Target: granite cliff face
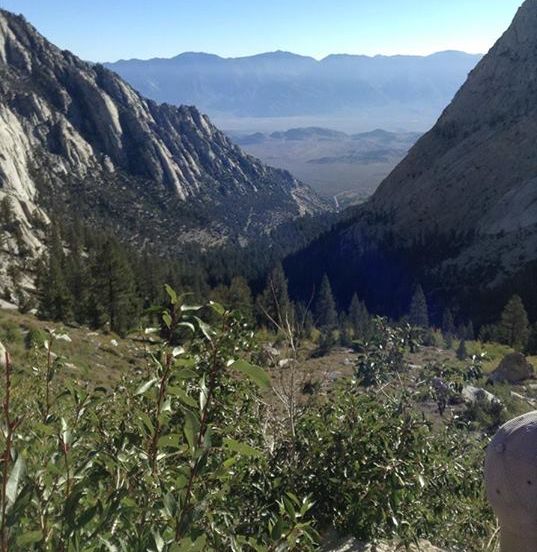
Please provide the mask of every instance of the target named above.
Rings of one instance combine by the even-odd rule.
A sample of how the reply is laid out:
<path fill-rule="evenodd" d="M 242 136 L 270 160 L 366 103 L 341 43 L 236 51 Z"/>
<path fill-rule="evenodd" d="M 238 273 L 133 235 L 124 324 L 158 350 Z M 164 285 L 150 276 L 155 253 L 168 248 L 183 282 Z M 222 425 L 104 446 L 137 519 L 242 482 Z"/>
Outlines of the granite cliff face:
<path fill-rule="evenodd" d="M 34 215 L 44 219 L 53 211 L 68 215 L 77 214 L 87 221 L 110 227 L 125 238 L 137 243 L 152 243 L 173 252 L 186 242 L 195 242 L 207 247 L 229 240 L 244 242 L 300 215 L 322 211 L 326 208 L 313 192 L 286 172 L 270 168 L 244 153 L 193 107 L 160 105 L 144 98 L 112 72 L 100 66 L 85 63 L 69 52 L 60 50 L 51 44 L 20 16 L 0 10 L 0 200 L 8 195 L 28 245 L 38 252 L 40 239 L 31 220 Z"/>
<path fill-rule="evenodd" d="M 319 264 L 330 276 L 334 287 L 346 290 L 354 288 L 370 301 L 371 307 L 398 316 L 407 312 L 410 297 L 417 281 L 429 289 L 431 303 L 440 319 L 442 308 L 451 301 L 478 320 L 493 321 L 511 294 L 520 293 L 533 319 L 537 314 L 537 295 L 528 284 L 537 272 L 537 14 L 537 0 L 525 0 L 510 27 L 472 72 L 434 127 L 416 143 L 407 156 L 384 181 L 368 203 L 354 212 L 345 223 L 288 263 L 292 272 L 303 263 Z M 347 267 L 348 277 L 341 276 L 334 267 Z M 298 281 L 296 287 L 309 289 L 310 282 Z M 348 291 L 342 295 L 342 302 L 348 301 Z"/>
<path fill-rule="evenodd" d="M 537 0 L 527 0 L 520 9 L 510 27 L 478 65 L 432 130 L 420 140 L 405 159 L 381 185 L 371 203 L 371 209 L 391 212 L 396 229 L 406 235 L 414 235 L 433 229 L 475 231 L 484 238 L 521 231 L 533 233 L 537 230 L 537 154 L 534 146 L 537 133 Z"/>

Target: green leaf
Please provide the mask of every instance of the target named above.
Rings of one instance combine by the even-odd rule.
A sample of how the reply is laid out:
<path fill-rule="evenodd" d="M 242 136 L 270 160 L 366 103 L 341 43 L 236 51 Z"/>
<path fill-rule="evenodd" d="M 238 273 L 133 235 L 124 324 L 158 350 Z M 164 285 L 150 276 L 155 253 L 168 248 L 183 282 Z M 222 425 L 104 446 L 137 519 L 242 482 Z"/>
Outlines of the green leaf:
<path fill-rule="evenodd" d="M 252 381 L 261 388 L 268 388 L 271 386 L 271 382 L 270 377 L 264 369 L 258 366 L 253 365 L 244 360 L 238 360 L 232 363 L 231 368 L 235 369 L 248 377 Z"/>
<path fill-rule="evenodd" d="M 167 312 L 164 312 L 162 316 L 162 319 L 167 328 L 170 329 L 172 324 L 172 319 L 171 315 Z"/>
<path fill-rule="evenodd" d="M 175 347 L 174 347 L 172 351 L 172 357 L 174 358 L 185 353 L 185 349 L 183 347 L 179 346 Z"/>
<path fill-rule="evenodd" d="M 95 505 L 91 507 L 82 512 L 78 518 L 76 524 L 77 528 L 81 528 L 88 524 L 93 518 L 97 512 L 98 508 L 97 509 L 97 505 Z"/>
<path fill-rule="evenodd" d="M 263 456 L 261 451 L 245 443 L 240 442 L 232 439 L 224 439 L 224 446 L 232 451 L 248 457 L 253 457 L 258 458 Z"/>
<path fill-rule="evenodd" d="M 211 327 L 199 318 L 198 317 L 194 317 L 201 331 L 206 338 L 210 341 L 212 341 L 212 337 L 213 331 Z"/>
<path fill-rule="evenodd" d="M 184 404 L 193 408 L 197 408 L 197 404 L 195 400 L 186 393 L 184 389 L 179 386 L 172 386 L 167 389 L 168 394 L 176 397 Z"/>
<path fill-rule="evenodd" d="M 114 545 L 102 537 L 99 536 L 100 541 L 104 543 L 107 548 L 108 552 L 118 552 L 118 548 Z"/>
<path fill-rule="evenodd" d="M 207 537 L 206 535 L 202 535 L 194 541 L 189 537 L 184 538 L 178 543 L 173 544 L 171 548 L 170 547 L 170 552 L 198 552 L 204 549 L 206 545 Z"/>
<path fill-rule="evenodd" d="M 158 441 L 158 448 L 164 447 L 175 448 L 179 448 L 181 444 L 181 439 L 179 434 L 171 434 L 160 437 Z"/>
<path fill-rule="evenodd" d="M 174 373 L 174 377 L 178 379 L 185 380 L 197 378 L 199 376 L 194 370 L 190 369 L 196 365 L 196 358 L 182 358 L 180 359 L 176 359 L 173 366 L 181 368 Z"/>
<path fill-rule="evenodd" d="M 185 436 L 190 447 L 193 449 L 196 447 L 196 442 L 200 427 L 200 422 L 197 416 L 192 412 L 186 409 L 185 413 L 185 422 L 183 430 L 184 430 Z"/>
<path fill-rule="evenodd" d="M 143 394 L 151 388 L 158 380 L 157 378 L 154 378 L 140 385 L 136 390 L 134 394 L 134 396 L 138 396 Z"/>
<path fill-rule="evenodd" d="M 153 537 L 157 551 L 158 552 L 162 552 L 165 544 L 163 539 L 158 531 L 154 530 L 152 530 Z"/>
<path fill-rule="evenodd" d="M 61 438 L 63 443 L 68 447 L 71 445 L 72 441 L 72 433 L 68 426 L 67 422 L 66 421 L 62 416 L 61 421 L 61 427 L 62 425 L 61 434 Z"/>
<path fill-rule="evenodd" d="M 181 311 L 183 312 L 198 311 L 203 307 L 199 305 L 182 305 L 181 307 Z"/>
<path fill-rule="evenodd" d="M 200 412 L 203 412 L 207 403 L 208 399 L 208 389 L 206 385 L 205 379 L 204 375 L 200 382 L 200 389 L 199 400 Z"/>
<path fill-rule="evenodd" d="M 178 300 L 178 298 L 177 294 L 173 288 L 172 288 L 167 284 L 164 285 L 166 292 L 170 299 L 171 304 L 173 305 L 177 304 Z"/>
<path fill-rule="evenodd" d="M 41 541 L 43 537 L 43 533 L 39 530 L 28 532 L 17 537 L 16 542 L 18 546 L 26 545 L 36 543 Z"/>
<path fill-rule="evenodd" d="M 218 302 L 210 301 L 209 304 L 213 311 L 222 316 L 224 315 L 226 311 L 224 307 L 219 303 Z"/>
<path fill-rule="evenodd" d="M 183 327 L 185 327 L 192 331 L 194 334 L 195 332 L 195 327 L 192 323 L 183 321 L 183 322 L 178 323 L 178 326 Z"/>
<path fill-rule="evenodd" d="M 6 486 L 6 496 L 9 506 L 13 505 L 17 498 L 19 490 L 19 485 L 24 473 L 25 465 L 23 458 L 21 454 L 19 454 L 9 476 Z"/>
<path fill-rule="evenodd" d="M 190 369 L 196 365 L 196 359 L 191 357 L 181 358 L 175 359 L 174 364 L 175 367 L 184 367 L 173 375 L 178 378 L 181 379 L 191 379 L 197 377 L 196 372 Z"/>

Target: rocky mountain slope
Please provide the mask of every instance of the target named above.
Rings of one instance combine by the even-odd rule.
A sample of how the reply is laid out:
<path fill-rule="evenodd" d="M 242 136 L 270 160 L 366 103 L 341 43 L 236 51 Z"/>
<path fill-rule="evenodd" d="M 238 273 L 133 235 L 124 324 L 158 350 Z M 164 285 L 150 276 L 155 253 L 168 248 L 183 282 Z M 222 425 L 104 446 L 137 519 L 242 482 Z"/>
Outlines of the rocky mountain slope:
<path fill-rule="evenodd" d="M 273 120 L 273 130 L 293 126 L 327 126 L 349 131 L 365 130 L 378 127 L 403 128 L 421 131 L 431 125 L 482 56 L 458 52 L 442 52 L 427 56 L 385 56 L 331 55 L 319 61 L 313 58 L 280 51 L 239 58 L 227 58 L 201 53 L 183 53 L 171 59 L 127 60 L 106 64 L 149 98 L 175 104 L 192 103 L 200 107 L 225 128 L 233 129 L 268 130 L 267 121 Z M 289 121 L 288 126 L 281 121 Z"/>
<path fill-rule="evenodd" d="M 244 242 L 298 216 L 323 211 L 326 207 L 311 190 L 284 171 L 269 168 L 237 147 L 194 107 L 161 105 L 144 98 L 112 72 L 102 67 L 85 63 L 69 52 L 60 50 L 51 44 L 20 16 L 0 10 L 0 200 L 8 194 L 20 228 L 34 250 L 39 249 L 34 215 L 44 219 L 53 211 L 68 216 L 75 214 L 94 223 L 111 227 L 122 236 L 138 244 L 151 243 L 169 251 L 178 250 L 183 242 L 194 242 L 209 246 L 228 240 Z"/>
<path fill-rule="evenodd" d="M 466 232 L 476 234 L 469 249 L 461 254 L 461 263 L 482 264 L 497 260 L 504 276 L 537 258 L 537 157 L 535 149 L 537 130 L 537 0 L 526 0 L 510 27 L 476 68 L 432 130 L 421 139 L 405 159 L 381 185 L 371 205 L 372 210 L 393 213 L 393 228 L 397 233 L 414 237 L 432 230 Z"/>
<path fill-rule="evenodd" d="M 477 290 L 510 285 L 510 290 L 524 294 L 537 316 L 537 299 L 515 277 L 534 265 L 537 258 L 537 154 L 535 147 L 537 132 L 537 0 L 526 0 L 518 12 L 511 26 L 474 70 L 432 130 L 420 139 L 407 156 L 383 182 L 369 203 L 355 214 L 352 221 L 324 240 L 330 247 L 330 255 L 339 255 L 341 263 L 348 264 L 358 249 L 376 249 L 376 269 L 383 265 L 386 273 L 378 281 L 394 280 L 385 286 L 393 291 L 406 280 L 406 295 L 418 279 L 430 281 L 430 287 L 437 289 L 449 284 L 453 294 L 465 293 L 468 301 L 475 300 Z M 364 293 L 371 294 L 374 281 L 361 286 Z M 323 246 L 316 244 L 314 258 L 322 258 Z M 480 309 L 485 312 L 489 304 L 488 300 Z"/>

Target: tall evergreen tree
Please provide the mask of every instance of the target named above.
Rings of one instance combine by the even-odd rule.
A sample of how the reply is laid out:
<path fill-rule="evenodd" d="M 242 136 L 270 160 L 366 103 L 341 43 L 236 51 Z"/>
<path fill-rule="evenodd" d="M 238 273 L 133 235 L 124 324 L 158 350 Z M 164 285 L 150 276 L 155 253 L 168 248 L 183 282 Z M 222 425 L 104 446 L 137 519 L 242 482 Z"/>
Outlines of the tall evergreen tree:
<path fill-rule="evenodd" d="M 370 324 L 370 316 L 365 303 L 359 300 L 358 296 L 354 294 L 351 300 L 348 311 L 348 318 L 353 330 L 354 336 L 362 339 L 366 338 L 369 332 Z"/>
<path fill-rule="evenodd" d="M 474 326 L 472 321 L 469 321 L 466 327 L 466 339 L 472 341 L 475 339 L 475 331 Z"/>
<path fill-rule="evenodd" d="M 455 333 L 456 329 L 453 316 L 451 310 L 448 308 L 446 308 L 443 313 L 442 322 L 442 333 L 446 336 L 451 335 L 452 337 Z"/>
<path fill-rule="evenodd" d="M 531 355 L 537 355 L 537 323 L 533 323 L 530 328 L 528 342 L 526 348 L 526 352 Z"/>
<path fill-rule="evenodd" d="M 262 294 L 258 297 L 257 308 L 260 323 L 265 324 L 268 322 L 274 322 L 282 326 L 292 319 L 291 308 L 288 292 L 288 283 L 281 263 L 278 263 L 268 276 L 265 288 Z"/>
<path fill-rule="evenodd" d="M 429 318 L 427 301 L 421 285 L 418 285 L 412 298 L 409 313 L 409 320 L 412 325 L 417 327 L 428 328 L 429 326 Z"/>
<path fill-rule="evenodd" d="M 460 341 L 459 346 L 456 352 L 456 355 L 459 360 L 465 360 L 468 356 L 465 339 L 463 337 Z"/>
<path fill-rule="evenodd" d="M 65 257 L 58 227 L 54 226 L 51 229 L 48 250 L 42 261 L 42 265 L 38 270 L 36 284 L 38 299 L 38 314 L 40 317 L 56 321 L 71 321 L 73 314 L 73 298 L 65 278 Z"/>
<path fill-rule="evenodd" d="M 319 327 L 319 328 L 328 330 L 336 328 L 338 323 L 338 318 L 336 306 L 328 276 L 324 274 L 315 303 L 315 311 L 316 321 Z"/>
<path fill-rule="evenodd" d="M 528 317 L 521 298 L 517 295 L 514 295 L 507 304 L 502 312 L 501 319 L 498 326 L 498 336 L 501 342 L 510 346 L 517 350 L 523 350 L 528 342 L 529 334 L 529 326 Z"/>
<path fill-rule="evenodd" d="M 233 309 L 238 311 L 248 320 L 252 320 L 253 316 L 253 300 L 250 288 L 247 282 L 243 277 L 237 276 L 232 279 L 229 287 L 228 294 L 229 306 Z"/>
<path fill-rule="evenodd" d="M 123 335 L 129 330 L 135 327 L 138 322 L 139 308 L 133 272 L 124 252 L 115 241 L 109 239 L 104 242 L 95 258 L 92 273 L 93 278 L 90 302 L 93 313 L 93 323 L 100 325 L 108 322 L 111 330 Z"/>

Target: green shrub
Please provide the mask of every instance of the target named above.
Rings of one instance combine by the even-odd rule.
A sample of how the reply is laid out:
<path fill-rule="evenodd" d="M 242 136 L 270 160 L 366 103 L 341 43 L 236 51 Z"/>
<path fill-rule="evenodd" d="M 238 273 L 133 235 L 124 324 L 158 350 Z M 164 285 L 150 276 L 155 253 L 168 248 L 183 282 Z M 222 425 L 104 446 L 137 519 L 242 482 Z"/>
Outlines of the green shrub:
<path fill-rule="evenodd" d="M 47 338 L 47 336 L 45 332 L 37 328 L 31 328 L 28 332 L 25 337 L 25 345 L 27 349 L 32 349 L 36 347 L 43 347 Z"/>
<path fill-rule="evenodd" d="M 2 458 L 2 473 L 9 478 L 0 495 L 0 542 L 6 542 L 10 550 L 119 550 L 123 551 L 236 550 L 310 550 L 316 539 L 308 513 L 312 505 L 307 498 L 297 498 L 287 486 L 273 482 L 267 467 L 270 451 L 264 434 L 263 408 L 258 391 L 270 384 L 266 373 L 249 362 L 252 332 L 216 303 L 210 306 L 220 322 L 212 328 L 198 318 L 203 309 L 189 307 L 169 288 L 170 307 L 162 314 L 165 343 L 150 352 L 151 366 L 143 376 L 126 378 L 115 390 L 95 389 L 56 377 L 63 371 L 64 359 L 51 353 L 61 335 L 50 335 L 31 375 L 8 364 L 3 375 L 2 396 L 6 428 L 0 444 L 6 453 Z M 190 331 L 189 338 L 170 346 L 181 328 Z"/>
<path fill-rule="evenodd" d="M 321 527 L 334 526 L 341 532 L 368 542 L 376 538 L 395 537 L 408 544 L 419 538 L 427 538 L 438 544 L 461 545 L 468 551 L 483 550 L 483 544 L 490 535 L 493 524 L 492 514 L 486 505 L 482 490 L 483 446 L 464 429 L 449 428 L 435 429 L 420 415 L 413 401 L 405 394 L 386 397 L 377 392 L 359 393 L 354 385 L 346 382 L 317 410 L 312 411 L 297 425 L 296 459 L 290 466 L 284 466 L 290 485 L 300 493 L 309 492 L 315 504 L 314 514 Z"/>

